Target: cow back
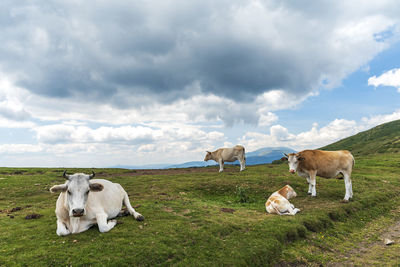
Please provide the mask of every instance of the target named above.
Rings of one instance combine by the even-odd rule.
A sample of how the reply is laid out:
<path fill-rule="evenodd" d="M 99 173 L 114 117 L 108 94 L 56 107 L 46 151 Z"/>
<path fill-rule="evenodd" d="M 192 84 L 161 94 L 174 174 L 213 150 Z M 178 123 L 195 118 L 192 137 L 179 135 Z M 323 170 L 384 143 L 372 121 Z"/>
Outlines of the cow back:
<path fill-rule="evenodd" d="M 317 175 L 322 177 L 329 178 L 334 177 L 341 171 L 349 171 L 351 172 L 354 161 L 353 157 L 350 152 L 346 150 L 334 151 L 310 150 L 305 150 L 298 153 L 302 159 L 299 163 L 298 170 L 302 172 L 317 171 Z"/>

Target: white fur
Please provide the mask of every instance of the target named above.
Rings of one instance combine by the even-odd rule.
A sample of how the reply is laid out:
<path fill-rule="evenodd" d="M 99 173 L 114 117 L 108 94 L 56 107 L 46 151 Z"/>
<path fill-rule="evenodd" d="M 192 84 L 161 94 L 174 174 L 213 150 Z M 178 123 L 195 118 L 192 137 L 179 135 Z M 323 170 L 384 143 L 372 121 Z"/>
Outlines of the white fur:
<path fill-rule="evenodd" d="M 294 205 L 290 203 L 288 199 L 292 198 L 297 196 L 296 192 L 291 187 L 287 185 L 288 186 L 284 186 L 289 188 L 289 190 L 286 198 L 278 192 L 281 190 L 275 191 L 269 198 L 266 203 L 266 211 L 269 213 L 275 213 L 279 215 L 294 215 L 301 210 L 297 208 L 294 208 Z"/>
<path fill-rule="evenodd" d="M 85 212 L 83 216 L 79 217 L 75 217 L 71 216 L 71 208 L 69 204 L 72 200 L 68 201 L 67 191 L 61 192 L 56 202 L 57 230 L 57 235 L 61 236 L 78 233 L 85 231 L 95 224 L 98 224 L 99 232 L 107 232 L 113 228 L 116 224 L 115 220 L 106 221 L 115 217 L 120 213 L 123 202 L 132 216 L 139 220 L 144 219 L 142 215 L 134 210 L 129 201 L 128 195 L 121 185 L 102 179 L 94 179 L 89 182 L 103 185 L 103 190 L 96 192 L 89 192 L 86 203 L 84 205 Z M 57 185 L 49 189 L 54 192 L 61 189 L 64 185 Z M 68 185 L 69 181 L 67 181 L 66 185 Z"/>

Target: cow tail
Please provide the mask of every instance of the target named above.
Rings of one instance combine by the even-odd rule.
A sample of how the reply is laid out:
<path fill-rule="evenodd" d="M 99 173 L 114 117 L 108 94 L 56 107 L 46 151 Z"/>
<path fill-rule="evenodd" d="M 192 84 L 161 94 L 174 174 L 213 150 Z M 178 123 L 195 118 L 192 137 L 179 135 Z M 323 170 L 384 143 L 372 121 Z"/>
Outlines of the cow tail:
<path fill-rule="evenodd" d="M 129 199 L 128 195 L 125 191 L 124 193 L 125 193 L 124 195 L 123 202 L 125 206 L 126 206 L 128 210 L 131 215 L 134 215 L 135 211 L 133 207 L 132 207 L 130 202 Z"/>

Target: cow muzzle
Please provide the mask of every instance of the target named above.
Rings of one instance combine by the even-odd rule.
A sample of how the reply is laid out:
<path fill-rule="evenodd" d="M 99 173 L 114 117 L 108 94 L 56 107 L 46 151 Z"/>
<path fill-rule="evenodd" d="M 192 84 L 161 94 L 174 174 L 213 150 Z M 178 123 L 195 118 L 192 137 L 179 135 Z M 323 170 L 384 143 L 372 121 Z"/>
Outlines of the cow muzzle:
<path fill-rule="evenodd" d="M 296 173 L 295 172 L 295 170 L 292 170 L 292 169 L 288 171 L 292 174 Z"/>
<path fill-rule="evenodd" d="M 84 215 L 84 209 L 73 209 L 72 211 L 72 215 L 75 217 L 80 217 Z"/>

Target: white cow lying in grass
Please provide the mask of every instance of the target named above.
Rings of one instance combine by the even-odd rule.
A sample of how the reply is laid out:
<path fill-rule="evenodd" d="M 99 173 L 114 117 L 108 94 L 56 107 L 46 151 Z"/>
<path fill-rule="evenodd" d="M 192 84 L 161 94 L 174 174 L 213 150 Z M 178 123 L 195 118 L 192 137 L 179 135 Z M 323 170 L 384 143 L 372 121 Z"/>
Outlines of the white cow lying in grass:
<path fill-rule="evenodd" d="M 56 203 L 57 229 L 56 233 L 60 236 L 77 233 L 85 231 L 95 224 L 97 224 L 100 232 L 108 232 L 117 224 L 116 220 L 108 220 L 117 217 L 122 207 L 123 202 L 130 213 L 136 220 L 141 221 L 145 219 L 140 213 L 136 212 L 131 205 L 127 194 L 120 184 L 115 183 L 102 179 L 97 179 L 89 180 L 95 176 L 94 172 L 90 175 L 79 173 L 72 175 L 68 175 L 64 172 L 63 177 L 67 180 L 65 184 L 52 186 L 50 190 L 52 193 L 61 192 Z"/>
<path fill-rule="evenodd" d="M 291 186 L 287 185 L 275 192 L 270 196 L 265 204 L 267 213 L 275 213 L 279 215 L 294 215 L 301 210 L 299 209 L 294 207 L 288 200 L 289 199 L 297 196 L 296 192 L 295 192 Z"/>
<path fill-rule="evenodd" d="M 204 161 L 213 160 L 217 162 L 218 162 L 220 167 L 219 172 L 223 172 L 224 162 L 233 162 L 237 160 L 239 160 L 240 164 L 240 171 L 243 171 L 245 168 L 245 149 L 243 146 L 237 145 L 231 148 L 222 148 L 215 150 L 217 151 L 211 152 L 207 151 L 207 153 L 204 159 Z"/>

